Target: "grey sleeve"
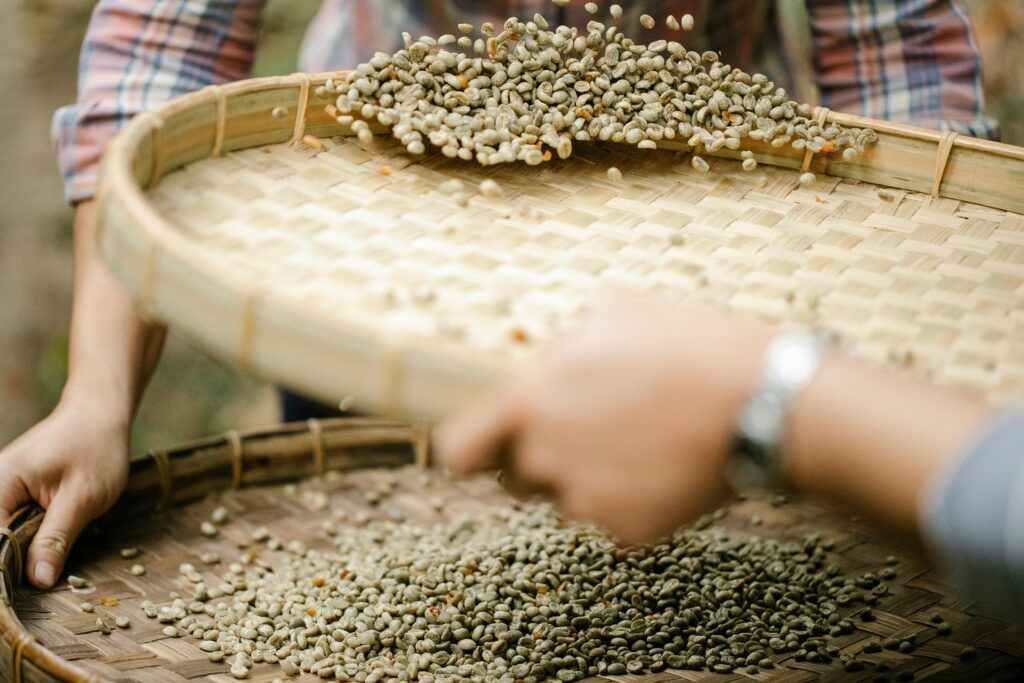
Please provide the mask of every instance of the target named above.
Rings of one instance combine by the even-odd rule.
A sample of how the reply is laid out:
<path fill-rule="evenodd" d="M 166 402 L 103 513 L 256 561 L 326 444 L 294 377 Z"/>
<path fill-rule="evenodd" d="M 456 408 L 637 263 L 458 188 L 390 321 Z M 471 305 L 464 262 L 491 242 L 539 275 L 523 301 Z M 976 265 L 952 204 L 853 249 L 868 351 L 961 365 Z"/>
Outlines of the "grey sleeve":
<path fill-rule="evenodd" d="M 993 422 L 925 498 L 921 515 L 923 534 L 940 563 L 968 598 L 977 601 L 991 613 L 1009 620 L 1024 623 L 1024 411 L 1006 413 Z"/>

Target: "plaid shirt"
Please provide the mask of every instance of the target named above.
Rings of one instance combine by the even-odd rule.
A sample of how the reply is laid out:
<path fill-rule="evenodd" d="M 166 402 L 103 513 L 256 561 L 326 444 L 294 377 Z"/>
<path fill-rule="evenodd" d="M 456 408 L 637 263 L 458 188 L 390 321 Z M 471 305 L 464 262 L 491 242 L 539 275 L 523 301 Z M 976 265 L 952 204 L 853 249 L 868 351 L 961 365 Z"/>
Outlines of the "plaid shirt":
<path fill-rule="evenodd" d="M 99 159 L 108 142 L 131 117 L 178 95 L 212 84 L 249 77 L 265 0 L 100 0 L 93 14 L 80 57 L 78 102 L 55 113 L 52 132 L 68 201 L 88 200 L 95 192 Z M 841 111 L 990 138 L 996 135 L 995 123 L 983 115 L 980 58 L 962 0 L 807 0 L 816 80 L 822 105 Z M 530 17 L 539 11 L 551 22 L 583 27 L 591 17 L 577 0 L 561 10 L 549 0 L 325 0 L 301 50 L 300 68 L 312 72 L 352 67 L 378 51 L 392 52 L 401 47 L 401 32 L 436 35 L 452 32 L 459 21 L 503 23 L 508 16 Z M 637 18 L 645 12 L 659 19 L 688 12 L 698 18 L 697 30 L 682 37 L 689 49 L 719 49 L 725 61 L 747 69 L 755 68 L 761 49 L 771 42 L 770 0 L 627 0 L 621 25 L 632 37 L 650 41 L 668 32 L 661 20 L 655 30 L 642 31 Z M 607 17 L 608 0 L 600 0 L 598 17 Z"/>

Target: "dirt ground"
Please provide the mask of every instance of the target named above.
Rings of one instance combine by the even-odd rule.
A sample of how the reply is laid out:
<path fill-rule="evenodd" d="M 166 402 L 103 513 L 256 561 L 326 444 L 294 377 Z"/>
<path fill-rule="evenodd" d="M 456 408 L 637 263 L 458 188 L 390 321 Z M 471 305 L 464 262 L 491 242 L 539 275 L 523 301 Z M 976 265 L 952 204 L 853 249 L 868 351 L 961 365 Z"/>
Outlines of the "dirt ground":
<path fill-rule="evenodd" d="M 62 202 L 59 180 L 50 147 L 49 126 L 54 109 L 74 100 L 77 54 L 93 2 L 86 0 L 5 0 L 0 3 L 0 127 L 3 152 L 0 156 L 0 446 L 45 415 L 58 398 L 66 371 L 67 323 L 70 304 L 71 212 Z M 277 420 L 273 389 L 206 356 L 173 337 L 143 406 L 134 435 L 135 450 L 177 443 L 206 434 Z M 989 111 L 1002 121 L 1004 141 L 1024 144 L 1024 3 L 999 0 L 969 0 L 985 59 Z M 318 4 L 312 1 L 270 0 L 256 74 L 289 73 L 295 69 L 294 53 L 304 27 Z"/>

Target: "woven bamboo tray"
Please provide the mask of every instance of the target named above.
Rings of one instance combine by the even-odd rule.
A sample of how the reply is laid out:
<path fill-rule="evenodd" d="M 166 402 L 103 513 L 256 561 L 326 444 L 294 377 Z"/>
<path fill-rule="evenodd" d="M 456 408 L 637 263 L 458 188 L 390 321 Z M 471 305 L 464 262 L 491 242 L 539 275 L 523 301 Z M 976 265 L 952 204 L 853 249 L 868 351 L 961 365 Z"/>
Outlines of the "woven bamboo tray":
<path fill-rule="evenodd" d="M 968 387 L 999 403 L 1024 395 L 1024 149 L 818 109 L 819 120 L 876 129 L 880 140 L 854 162 L 746 141 L 762 166 L 753 173 L 741 172 L 734 151 L 723 150 L 706 175 L 694 170 L 676 142 L 650 152 L 613 144 L 578 144 L 572 158 L 535 167 L 512 165 L 485 168 L 432 153 L 414 158 L 385 135 L 364 146 L 323 112 L 328 100 L 315 91 L 333 73 L 260 79 L 207 88 L 132 120 L 105 156 L 99 199 L 102 254 L 148 316 L 172 324 L 202 345 L 272 380 L 331 403 L 351 394 L 360 408 L 396 415 L 443 416 L 575 317 L 588 299 L 603 289 L 623 289 L 671 298 L 697 295 L 718 304 L 779 320 L 817 324 L 836 332 L 854 353 L 871 360 L 909 366 L 944 384 Z M 475 195 L 463 206 L 440 186 L 454 177 L 473 189 L 490 177 L 504 188 L 505 200 Z M 818 174 L 813 186 L 800 186 L 797 176 L 806 168 Z M 616 184 L 605 173 L 614 163 L 626 176 Z M 284 120 L 270 115 L 275 106 L 287 109 Z"/>
<path fill-rule="evenodd" d="M 196 680 L 229 681 L 226 664 L 212 664 L 192 639 L 166 638 L 161 625 L 146 618 L 139 604 L 146 599 L 163 605 L 171 591 L 183 590 L 177 566 L 186 561 L 202 567 L 199 555 L 214 550 L 227 560 L 241 553 L 236 542 L 250 539 L 252 529 L 265 525 L 277 538 L 302 540 L 310 549 L 330 544 L 318 527 L 338 507 L 353 514 L 362 508 L 378 519 L 397 506 L 411 521 L 436 522 L 448 515 L 481 512 L 506 499 L 492 478 L 453 482 L 437 474 L 403 469 L 397 491 L 381 508 L 369 507 L 362 492 L 386 475 L 389 468 L 425 463 L 428 457 L 427 431 L 381 420 L 338 419 L 228 435 L 133 459 L 129 486 L 118 506 L 79 541 L 67 571 L 89 578 L 96 591 L 74 594 L 65 584 L 46 594 L 20 587 L 20 556 L 42 517 L 37 510 L 22 510 L 10 522 L 11 533 L 0 537 L 0 680 L 7 682 L 106 681 L 179 683 Z M 706 680 L 872 680 L 882 673 L 892 681 L 913 672 L 915 680 L 1019 680 L 1024 674 L 1024 634 L 977 614 L 917 560 L 873 535 L 870 529 L 838 510 L 796 501 L 777 507 L 761 500 L 735 501 L 717 524 L 737 536 L 756 534 L 793 541 L 813 532 L 838 540 L 832 556 L 846 574 L 878 570 L 890 554 L 900 557 L 889 592 L 873 609 L 876 619 L 868 622 L 852 616 L 864 606 L 846 608 L 858 630 L 831 640 L 834 645 L 870 664 L 865 672 L 848 675 L 837 660 L 828 665 L 796 661 L 791 653 L 779 659 L 775 670 L 751 674 L 714 675 L 706 671 L 666 671 L 656 674 L 589 679 L 659 683 Z M 343 473 L 302 484 L 330 495 L 330 508 L 319 513 L 282 489 L 281 482 L 335 470 Z M 874 655 L 859 654 L 866 642 L 917 634 L 918 647 L 911 655 L 886 650 Z M 202 536 L 198 528 L 217 504 L 230 508 L 232 519 L 213 540 Z M 104 636 L 97 631 L 94 620 L 100 614 L 110 622 L 118 615 L 130 615 L 132 627 Z M 265 682 L 282 675 L 275 665 L 262 664 L 253 670 L 249 680 Z M 139 560 L 123 560 L 118 549 L 132 545 L 144 550 Z M 952 626 L 952 634 L 940 636 L 931 618 L 936 614 Z M 77 606 L 85 599 L 97 604 L 97 614 L 82 614 Z M 144 562 L 148 573 L 138 578 L 128 571 L 133 562 Z M 427 501 L 440 496 L 448 501 L 443 513 L 436 512 Z M 272 563 L 284 556 L 259 547 L 262 558 Z M 960 659 L 966 645 L 978 649 L 974 659 Z M 117 606 L 103 607 L 101 598 L 118 600 Z M 313 682 L 321 679 L 308 676 L 292 680 Z"/>

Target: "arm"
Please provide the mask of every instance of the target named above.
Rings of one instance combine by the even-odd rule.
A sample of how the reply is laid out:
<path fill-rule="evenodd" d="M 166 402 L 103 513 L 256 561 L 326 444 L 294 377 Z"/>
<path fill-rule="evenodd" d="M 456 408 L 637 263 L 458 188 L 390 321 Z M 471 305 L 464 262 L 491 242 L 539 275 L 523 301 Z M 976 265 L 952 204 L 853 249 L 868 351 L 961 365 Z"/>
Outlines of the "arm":
<path fill-rule="evenodd" d="M 992 139 L 998 137 L 997 122 L 984 114 L 980 52 L 974 40 L 968 14 L 961 0 L 918 2 L 914 0 L 877 0 L 871 3 L 840 0 L 806 0 L 810 16 L 816 78 L 823 105 L 840 111 L 936 129 L 952 130 L 977 137 Z"/>
<path fill-rule="evenodd" d="M 440 461 L 460 473 L 499 466 L 498 449 L 512 443 L 509 463 L 520 484 L 552 493 L 567 514 L 597 522 L 628 543 L 651 541 L 714 507 L 727 494 L 726 465 L 737 415 L 759 379 L 761 359 L 774 331 L 746 318 L 725 316 L 701 307 L 673 307 L 637 302 L 600 312 L 561 340 L 507 384 L 437 429 L 436 446 Z M 972 583 L 1004 587 L 1024 577 L 1024 430 L 1024 416 L 1015 422 L 1015 432 L 991 431 L 996 415 L 984 404 L 904 376 L 873 369 L 833 352 L 791 406 L 782 466 L 794 488 L 844 501 L 894 529 L 924 536 L 948 566 L 976 571 Z M 980 537 L 979 524 L 991 527 Z"/>
<path fill-rule="evenodd" d="M 156 364 L 164 337 L 163 330 L 140 320 L 128 295 L 120 288 L 99 259 L 95 244 L 95 205 L 87 201 L 76 208 L 74 227 L 74 289 L 69 350 L 69 376 L 57 408 L 44 420 L 0 452 L 0 525 L 19 507 L 33 500 L 46 509 L 44 520 L 28 551 L 27 575 L 37 587 L 48 588 L 57 580 L 71 546 L 87 523 L 108 509 L 121 493 L 127 477 L 129 429 L 145 385 Z"/>
<path fill-rule="evenodd" d="M 57 408 L 43 421 L 0 452 L 0 525 L 20 506 L 34 500 L 46 509 L 44 521 L 29 550 L 27 576 L 37 587 L 48 588 L 57 580 L 70 547 L 87 523 L 110 507 L 123 489 L 128 467 L 128 437 L 134 413 L 162 346 L 163 331 L 140 320 L 126 294 L 119 288 L 99 260 L 95 246 L 96 211 L 90 200 L 95 192 L 98 161 L 108 142 L 130 117 L 176 95 L 213 83 L 245 77 L 250 69 L 263 0 L 194 0 L 190 1 L 102 0 L 95 9 L 82 51 L 78 102 L 57 112 L 53 132 L 68 199 L 79 203 L 75 215 L 75 272 L 68 380 Z"/>
<path fill-rule="evenodd" d="M 878 370 L 836 355 L 825 362 L 813 382 L 795 399 L 789 424 L 786 467 L 789 479 L 797 489 L 832 497 L 865 512 L 891 528 L 910 533 L 919 533 L 920 511 L 928 491 L 992 418 L 992 410 L 982 403 L 896 374 Z"/>
<path fill-rule="evenodd" d="M 147 382 L 157 364 L 165 335 L 163 328 L 145 322 L 137 315 L 134 304 L 127 294 L 116 282 L 99 257 L 96 241 L 96 205 L 88 200 L 76 206 L 74 226 L 74 292 L 69 349 L 69 374 L 61 399 L 61 404 L 103 403 L 111 416 L 109 422 L 127 432 L 133 419 Z"/>
<path fill-rule="evenodd" d="M 996 414 L 982 403 L 902 377 L 875 370 L 838 357 L 829 360 L 793 405 L 787 461 L 789 477 L 796 488 L 836 498 L 867 513 L 893 528 L 917 534 L 961 590 L 999 616 L 1020 622 L 1024 609 L 1024 413 Z"/>

